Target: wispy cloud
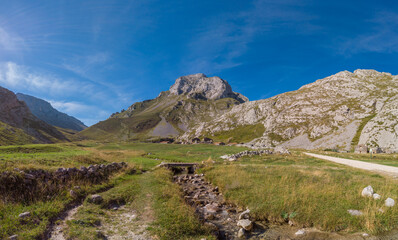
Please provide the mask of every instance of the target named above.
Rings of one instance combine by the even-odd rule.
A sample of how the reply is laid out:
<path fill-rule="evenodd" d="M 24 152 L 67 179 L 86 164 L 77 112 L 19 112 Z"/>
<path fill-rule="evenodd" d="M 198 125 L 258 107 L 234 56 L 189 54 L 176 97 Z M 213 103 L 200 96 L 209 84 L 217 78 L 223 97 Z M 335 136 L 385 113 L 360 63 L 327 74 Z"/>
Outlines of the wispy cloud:
<path fill-rule="evenodd" d="M 84 120 L 86 124 L 90 125 L 107 118 L 113 112 L 118 111 L 123 107 L 125 107 L 133 102 L 132 95 L 123 91 L 115 91 L 101 84 L 90 81 L 86 81 L 81 79 L 64 79 L 52 74 L 40 71 L 24 66 L 19 65 L 13 62 L 0 63 L 0 85 L 11 90 L 28 94 L 45 99 L 50 99 L 49 102 L 56 108 L 61 111 Z M 91 61 L 103 61 L 99 59 L 91 59 Z"/>
<path fill-rule="evenodd" d="M 8 51 L 13 51 L 20 50 L 25 44 L 24 45 L 24 40 L 19 36 L 15 34 L 9 32 L 4 29 L 5 28 L 0 27 L 0 49 L 2 49 Z"/>
<path fill-rule="evenodd" d="M 374 52 L 385 53 L 398 52 L 398 14 L 394 12 L 389 12 L 383 11 L 375 14 L 368 22 L 369 27 L 367 32 L 359 34 L 358 36 L 350 39 L 343 39 L 343 43 L 339 46 L 340 54 L 350 54 L 364 52 Z"/>
<path fill-rule="evenodd" d="M 257 37 L 263 36 L 270 32 L 276 28 L 282 28 L 289 29 L 290 33 L 307 34 L 320 28 L 310 23 L 313 17 L 297 10 L 296 7 L 300 4 L 296 1 L 272 1 L 256 0 L 250 9 L 241 11 L 236 13 L 230 13 L 217 16 L 206 21 L 188 45 L 189 52 L 188 59 L 184 59 L 188 66 L 183 66 L 193 72 L 216 72 L 241 65 L 243 62 L 239 58 L 245 54 L 249 49 L 249 44 L 255 41 Z"/>

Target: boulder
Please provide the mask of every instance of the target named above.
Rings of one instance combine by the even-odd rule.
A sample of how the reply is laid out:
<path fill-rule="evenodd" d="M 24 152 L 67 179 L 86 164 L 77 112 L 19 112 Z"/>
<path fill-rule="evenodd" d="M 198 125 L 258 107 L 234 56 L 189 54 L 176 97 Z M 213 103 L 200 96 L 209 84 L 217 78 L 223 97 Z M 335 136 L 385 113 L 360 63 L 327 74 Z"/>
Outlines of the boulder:
<path fill-rule="evenodd" d="M 246 219 L 241 219 L 243 220 L 239 220 L 237 223 L 237 226 L 242 228 L 246 230 L 247 231 L 251 231 L 253 227 L 253 223 L 250 220 Z"/>
<path fill-rule="evenodd" d="M 365 187 L 362 191 L 361 195 L 364 197 L 372 197 L 374 192 L 374 191 L 372 187 L 373 186 L 368 185 L 370 186 Z"/>
<path fill-rule="evenodd" d="M 385 206 L 389 207 L 393 207 L 395 204 L 395 200 L 391 198 L 387 198 L 385 201 Z"/>

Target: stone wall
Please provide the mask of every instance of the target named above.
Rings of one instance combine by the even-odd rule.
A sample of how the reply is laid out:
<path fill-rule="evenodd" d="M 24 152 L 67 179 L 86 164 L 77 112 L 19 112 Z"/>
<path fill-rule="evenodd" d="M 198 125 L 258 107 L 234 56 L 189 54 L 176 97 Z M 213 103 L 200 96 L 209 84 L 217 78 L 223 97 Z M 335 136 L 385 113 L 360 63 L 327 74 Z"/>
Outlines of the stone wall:
<path fill-rule="evenodd" d="M 0 199 L 4 202 L 13 202 L 17 201 L 28 202 L 38 199 L 51 198 L 54 194 L 67 187 L 77 183 L 82 184 L 86 183 L 91 184 L 96 184 L 107 180 L 110 175 L 128 166 L 125 162 L 117 163 L 95 165 L 91 165 L 87 167 L 73 168 L 60 168 L 55 171 L 48 171 L 40 169 L 22 171 L 16 168 L 12 171 L 5 171 L 0 174 Z"/>

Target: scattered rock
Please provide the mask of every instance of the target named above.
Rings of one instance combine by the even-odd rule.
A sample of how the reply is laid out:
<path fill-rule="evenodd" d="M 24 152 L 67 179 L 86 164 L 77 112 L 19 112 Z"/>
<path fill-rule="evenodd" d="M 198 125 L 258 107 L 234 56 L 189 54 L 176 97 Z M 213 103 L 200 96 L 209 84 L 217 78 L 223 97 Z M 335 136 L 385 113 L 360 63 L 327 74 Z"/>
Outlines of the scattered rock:
<path fill-rule="evenodd" d="M 18 235 L 13 235 L 7 238 L 10 240 L 17 240 L 18 239 Z"/>
<path fill-rule="evenodd" d="M 88 199 L 89 202 L 92 203 L 96 204 L 100 204 L 104 201 L 103 200 L 102 196 L 101 196 L 97 194 L 93 195 L 91 195 Z"/>
<path fill-rule="evenodd" d="M 274 148 L 274 153 L 285 154 L 291 155 L 289 154 L 291 154 L 289 150 L 282 146 L 278 146 Z"/>
<path fill-rule="evenodd" d="M 206 212 L 212 214 L 212 213 L 216 213 L 221 210 L 220 209 L 216 204 L 207 204 L 205 207 Z"/>
<path fill-rule="evenodd" d="M 373 187 L 372 189 L 372 185 L 371 187 L 370 185 L 366 187 L 362 190 L 362 194 L 360 194 L 364 197 L 372 197 L 374 192 Z"/>
<path fill-rule="evenodd" d="M 73 198 L 77 198 L 78 196 L 76 192 L 72 190 L 69 191 L 71 192 L 69 192 L 71 197 Z"/>
<path fill-rule="evenodd" d="M 18 215 L 20 216 L 17 216 L 21 219 L 24 219 L 30 217 L 31 215 L 31 213 L 29 212 L 25 212 Z"/>
<path fill-rule="evenodd" d="M 243 220 L 239 220 L 237 223 L 237 226 L 242 228 L 246 230 L 247 231 L 251 231 L 253 227 L 253 223 L 250 220 L 246 219 L 241 219 Z"/>
<path fill-rule="evenodd" d="M 305 229 L 302 229 L 298 230 L 295 234 L 296 236 L 303 235 L 306 233 Z"/>
<path fill-rule="evenodd" d="M 359 210 L 354 210 L 350 209 L 349 211 L 348 209 L 348 213 L 353 216 L 360 216 L 364 214 Z"/>
<path fill-rule="evenodd" d="M 391 198 L 387 198 L 385 201 L 385 206 L 389 207 L 393 207 L 395 204 L 395 203 L 394 199 Z"/>
<path fill-rule="evenodd" d="M 376 193 L 373 194 L 373 199 L 377 200 L 381 199 L 381 195 L 380 195 Z"/>
<path fill-rule="evenodd" d="M 244 229 L 242 228 L 240 228 L 237 235 L 238 238 L 244 238 L 245 237 L 245 233 L 246 233 Z"/>

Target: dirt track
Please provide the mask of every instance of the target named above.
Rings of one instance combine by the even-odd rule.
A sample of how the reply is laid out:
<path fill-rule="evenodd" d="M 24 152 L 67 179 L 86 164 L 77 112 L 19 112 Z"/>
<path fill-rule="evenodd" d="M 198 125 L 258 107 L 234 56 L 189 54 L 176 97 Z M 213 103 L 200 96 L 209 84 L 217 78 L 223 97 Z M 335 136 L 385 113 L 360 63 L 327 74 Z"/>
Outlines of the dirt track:
<path fill-rule="evenodd" d="M 317 154 L 309 153 L 305 153 L 303 154 L 321 159 L 331 161 L 337 163 L 342 164 L 356 168 L 358 168 L 366 170 L 379 172 L 384 173 L 391 175 L 398 176 L 398 167 L 394 167 L 390 166 L 366 162 L 357 160 L 353 160 L 328 156 Z"/>

